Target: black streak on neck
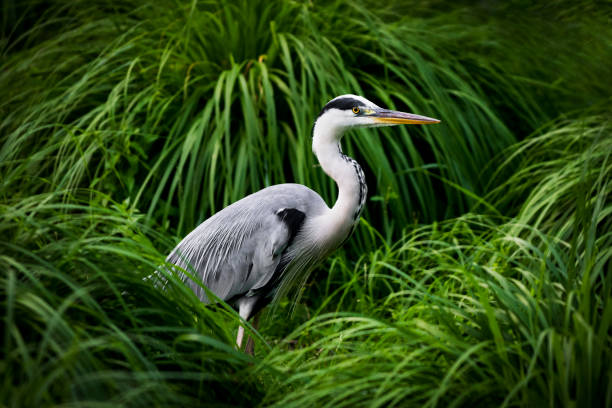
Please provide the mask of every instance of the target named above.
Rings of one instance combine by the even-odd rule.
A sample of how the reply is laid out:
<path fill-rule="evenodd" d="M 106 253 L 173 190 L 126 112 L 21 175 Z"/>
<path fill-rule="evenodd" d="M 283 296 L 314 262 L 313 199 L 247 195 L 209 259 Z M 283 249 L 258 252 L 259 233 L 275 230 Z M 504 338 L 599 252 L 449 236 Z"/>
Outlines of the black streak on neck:
<path fill-rule="evenodd" d="M 357 178 L 359 183 L 359 192 L 358 205 L 353 215 L 353 220 L 354 222 L 358 220 L 365 204 L 365 201 L 367 197 L 367 186 L 364 173 L 361 167 L 356 160 L 344 154 L 343 153 L 340 145 L 338 142 L 338 150 L 340 155 L 342 159 L 353 166 Z"/>

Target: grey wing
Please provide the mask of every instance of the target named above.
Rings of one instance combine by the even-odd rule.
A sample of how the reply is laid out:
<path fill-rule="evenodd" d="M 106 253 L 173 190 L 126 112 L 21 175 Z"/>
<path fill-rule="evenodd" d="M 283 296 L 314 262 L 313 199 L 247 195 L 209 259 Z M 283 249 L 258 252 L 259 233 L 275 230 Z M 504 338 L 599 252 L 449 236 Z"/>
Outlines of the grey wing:
<path fill-rule="evenodd" d="M 267 188 L 251 195 L 227 207 L 202 223 L 182 240 L 167 258 L 168 262 L 177 265 L 190 272 L 218 297 L 227 300 L 265 287 L 270 282 L 279 278 L 273 274 L 277 271 L 283 255 L 297 233 L 305 217 L 318 214 L 327 207 L 323 200 L 313 191 L 303 186 L 295 184 L 284 184 Z M 203 302 L 209 301 L 203 289 L 189 278 L 185 281 Z"/>

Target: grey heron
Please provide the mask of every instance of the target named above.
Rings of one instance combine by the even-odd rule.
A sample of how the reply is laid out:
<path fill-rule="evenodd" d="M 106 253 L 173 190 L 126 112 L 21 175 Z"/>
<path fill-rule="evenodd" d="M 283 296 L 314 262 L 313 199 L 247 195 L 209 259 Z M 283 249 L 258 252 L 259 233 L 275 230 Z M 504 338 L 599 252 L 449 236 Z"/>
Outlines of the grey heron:
<path fill-rule="evenodd" d="M 341 138 L 346 130 L 358 127 L 372 127 L 405 124 L 434 124 L 440 120 L 418 115 L 383 109 L 361 96 L 348 94 L 334 98 L 325 105 L 315 122 L 312 135 L 312 149 L 324 172 L 336 182 L 338 190 L 337 200 L 331 209 L 316 192 L 301 184 L 283 184 L 270 186 L 252 194 L 228 206 L 207 219 L 184 238 L 168 256 L 167 262 L 191 271 L 211 292 L 237 309 L 240 316 L 247 321 L 279 294 L 283 294 L 296 284 L 305 280 L 309 272 L 347 239 L 356 226 L 366 200 L 367 190 L 364 174 L 359 164 L 341 151 Z M 184 280 L 204 303 L 210 302 L 202 287 L 189 279 Z M 240 325 L 236 342 L 240 349 L 245 329 Z"/>

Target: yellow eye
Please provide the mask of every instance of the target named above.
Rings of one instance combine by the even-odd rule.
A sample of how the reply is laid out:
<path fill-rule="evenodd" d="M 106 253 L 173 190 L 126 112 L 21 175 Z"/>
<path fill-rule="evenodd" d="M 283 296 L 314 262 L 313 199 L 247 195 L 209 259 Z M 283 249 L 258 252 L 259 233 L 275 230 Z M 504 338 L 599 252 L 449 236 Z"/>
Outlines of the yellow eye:
<path fill-rule="evenodd" d="M 361 110 L 357 107 L 353 107 L 352 110 L 352 111 L 354 114 L 358 114 L 360 111 Z"/>

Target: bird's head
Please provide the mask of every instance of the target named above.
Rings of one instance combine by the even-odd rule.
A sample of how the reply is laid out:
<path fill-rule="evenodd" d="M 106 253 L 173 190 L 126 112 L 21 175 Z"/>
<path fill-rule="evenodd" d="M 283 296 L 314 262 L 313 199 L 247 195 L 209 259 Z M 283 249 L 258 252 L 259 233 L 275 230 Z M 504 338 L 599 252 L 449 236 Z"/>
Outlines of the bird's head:
<path fill-rule="evenodd" d="M 319 115 L 315 123 L 313 134 L 324 133 L 329 137 L 340 138 L 345 130 L 355 127 L 371 127 L 388 126 L 404 124 L 433 124 L 441 122 L 436 119 L 409 113 L 385 109 L 360 96 L 348 94 L 336 97 L 326 104 Z"/>

